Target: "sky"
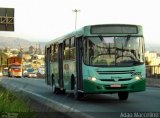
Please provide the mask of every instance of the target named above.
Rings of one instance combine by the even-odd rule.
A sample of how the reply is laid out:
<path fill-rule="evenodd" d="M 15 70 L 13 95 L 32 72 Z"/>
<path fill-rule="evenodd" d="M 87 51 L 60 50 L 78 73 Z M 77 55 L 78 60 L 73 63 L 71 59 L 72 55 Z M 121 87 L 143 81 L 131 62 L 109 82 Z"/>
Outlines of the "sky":
<path fill-rule="evenodd" d="M 0 0 L 0 7 L 8 7 L 15 8 L 15 32 L 0 32 L 0 36 L 11 37 L 17 37 L 29 40 L 30 41 L 46 41 L 46 42 L 63 35 L 69 33 L 75 29 L 75 14 L 72 10 L 76 9 L 80 10 L 77 16 L 77 29 L 87 25 L 118 23 L 127 24 L 135 24 L 142 25 L 143 27 L 145 42 L 147 43 L 160 44 L 160 12 L 159 14 L 160 9 L 159 4 L 160 6 L 160 0 Z"/>

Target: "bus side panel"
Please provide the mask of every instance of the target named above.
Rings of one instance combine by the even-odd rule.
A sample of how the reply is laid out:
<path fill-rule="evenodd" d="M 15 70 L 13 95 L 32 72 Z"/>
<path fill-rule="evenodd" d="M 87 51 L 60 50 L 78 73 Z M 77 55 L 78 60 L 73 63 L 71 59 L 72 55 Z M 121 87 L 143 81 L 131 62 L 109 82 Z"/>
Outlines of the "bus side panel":
<path fill-rule="evenodd" d="M 75 78 L 76 74 L 76 61 L 74 60 L 68 60 L 63 62 L 64 63 L 63 66 L 63 75 L 64 85 L 65 89 L 70 90 L 74 88 L 70 87 L 73 85 L 71 85 L 72 83 L 72 78 L 71 78 L 73 74 Z"/>
<path fill-rule="evenodd" d="M 76 60 L 72 60 L 71 59 L 69 68 L 70 72 L 70 89 L 73 90 L 74 89 L 74 85 L 75 79 L 77 75 L 76 74 Z M 73 77 L 73 78 L 72 79 L 72 77 Z"/>
<path fill-rule="evenodd" d="M 51 73 L 50 71 L 51 75 L 51 79 L 54 74 L 54 80 L 55 86 L 59 87 L 58 81 L 59 77 L 58 63 L 59 62 L 53 62 L 51 65 L 51 69 L 50 67 Z"/>
<path fill-rule="evenodd" d="M 69 60 L 65 60 L 64 62 L 63 60 L 63 77 L 64 85 L 65 89 L 70 90 L 70 76 L 71 78 L 70 73 L 70 69 L 69 71 L 70 65 L 70 61 Z"/>

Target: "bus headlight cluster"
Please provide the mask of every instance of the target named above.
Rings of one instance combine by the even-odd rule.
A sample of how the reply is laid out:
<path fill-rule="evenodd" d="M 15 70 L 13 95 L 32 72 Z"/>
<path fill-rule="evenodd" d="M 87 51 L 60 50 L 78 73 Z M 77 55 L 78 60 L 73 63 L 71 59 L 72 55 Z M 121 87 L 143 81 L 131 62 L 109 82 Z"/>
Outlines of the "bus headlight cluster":
<path fill-rule="evenodd" d="M 88 77 L 88 80 L 95 81 L 96 81 L 96 78 L 94 77 Z"/>
<path fill-rule="evenodd" d="M 140 80 L 142 78 L 139 76 L 135 76 L 136 81 L 137 80 Z"/>

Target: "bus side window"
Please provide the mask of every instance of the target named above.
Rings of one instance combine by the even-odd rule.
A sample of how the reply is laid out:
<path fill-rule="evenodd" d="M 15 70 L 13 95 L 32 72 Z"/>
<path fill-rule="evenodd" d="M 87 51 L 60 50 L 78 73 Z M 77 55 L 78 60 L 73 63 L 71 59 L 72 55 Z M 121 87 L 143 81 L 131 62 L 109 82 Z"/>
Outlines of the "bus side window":
<path fill-rule="evenodd" d="M 71 38 L 70 49 L 70 59 L 73 60 L 75 59 L 76 53 L 75 42 L 75 38 L 73 37 Z"/>
<path fill-rule="evenodd" d="M 89 62 L 88 63 L 88 59 L 89 61 L 88 56 L 87 43 L 87 42 L 86 38 L 83 42 L 84 48 L 84 62 L 88 64 Z"/>
<path fill-rule="evenodd" d="M 65 40 L 64 45 L 65 46 L 64 49 L 64 60 L 69 60 L 70 57 L 69 53 L 70 43 L 70 39 L 66 39 L 68 40 Z"/>
<path fill-rule="evenodd" d="M 51 55 L 50 53 L 51 58 L 51 62 L 55 61 L 54 60 L 54 45 L 51 45 L 50 50 L 51 48 Z"/>
<path fill-rule="evenodd" d="M 69 48 L 69 40 L 68 38 L 65 42 L 65 50 L 68 50 Z"/>
<path fill-rule="evenodd" d="M 49 61 L 50 63 L 51 59 L 51 47 L 47 48 L 46 54 L 47 52 L 47 57 L 46 57 Z"/>
<path fill-rule="evenodd" d="M 73 36 L 71 39 L 71 48 L 74 47 L 75 47 L 75 38 Z"/>
<path fill-rule="evenodd" d="M 54 62 L 58 61 L 58 45 L 56 43 L 54 46 L 54 55 L 53 53 L 54 57 Z"/>

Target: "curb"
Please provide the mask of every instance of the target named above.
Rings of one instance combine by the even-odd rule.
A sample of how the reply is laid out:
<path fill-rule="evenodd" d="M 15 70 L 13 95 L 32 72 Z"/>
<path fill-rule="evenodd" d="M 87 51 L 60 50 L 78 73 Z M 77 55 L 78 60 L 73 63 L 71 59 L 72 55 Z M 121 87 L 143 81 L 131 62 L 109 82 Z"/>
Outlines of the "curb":
<path fill-rule="evenodd" d="M 160 88 L 160 85 L 156 84 L 157 85 L 145 85 L 148 87 L 153 87 Z"/>
<path fill-rule="evenodd" d="M 62 113 L 62 114 L 72 118 L 94 118 L 94 117 L 85 113 L 83 113 L 78 110 L 74 109 L 70 107 L 57 102 L 42 96 L 32 92 L 25 90 L 21 88 L 20 91 L 21 92 L 22 92 L 29 97 L 47 106 L 48 106 L 54 110 L 58 112 Z"/>
<path fill-rule="evenodd" d="M 94 118 L 94 117 L 88 114 L 84 113 L 83 113 L 80 111 L 76 109 L 74 109 L 70 107 L 55 101 L 51 99 L 49 99 L 45 97 L 40 95 L 26 90 L 22 88 L 18 88 L 12 85 L 11 86 L 7 86 L 6 83 L 2 83 L 4 84 L 1 84 L 4 88 L 17 92 L 25 96 L 41 103 L 49 107 L 57 112 L 62 113 L 65 117 L 65 115 L 69 117 L 70 118 Z"/>

